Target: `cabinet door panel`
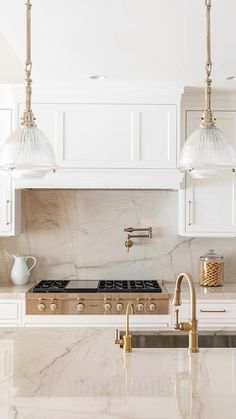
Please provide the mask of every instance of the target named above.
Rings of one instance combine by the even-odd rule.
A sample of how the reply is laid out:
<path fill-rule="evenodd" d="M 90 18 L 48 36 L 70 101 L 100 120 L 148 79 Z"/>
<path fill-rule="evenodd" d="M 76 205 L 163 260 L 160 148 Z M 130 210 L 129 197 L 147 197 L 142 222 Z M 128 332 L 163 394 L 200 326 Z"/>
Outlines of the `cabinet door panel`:
<path fill-rule="evenodd" d="M 140 114 L 140 140 L 141 160 L 145 162 L 155 162 L 158 167 L 176 167 L 176 111 L 174 106 L 164 106 L 159 105 L 151 107 L 150 106 L 145 109 L 141 109 Z"/>
<path fill-rule="evenodd" d="M 39 126 L 45 133 L 55 148 L 59 166 L 73 168 L 176 168 L 176 105 L 96 104 L 89 103 L 83 104 L 74 103 L 70 104 L 64 103 L 44 104 L 34 104 L 34 109 Z"/>
<path fill-rule="evenodd" d="M 115 162 L 125 160 L 127 161 L 131 160 L 132 128 L 132 111 L 116 107 L 107 109 L 103 106 L 99 107 L 89 106 L 85 107 L 81 106 L 74 106 L 73 109 L 67 109 L 64 113 L 64 147 L 63 160 L 68 161 L 76 161 L 79 165 L 83 162 Z"/>
<path fill-rule="evenodd" d="M 227 234 L 232 235 L 236 232 L 236 212 L 235 207 L 236 203 L 235 194 L 235 184 L 236 180 L 234 171 L 230 171 L 222 177 L 214 179 L 192 179 L 190 175 L 186 175 L 184 195 L 182 192 L 182 206 L 181 211 L 184 216 L 184 224 L 185 232 L 190 234 L 199 236 L 202 234 L 205 236 L 223 235 L 227 236 Z M 214 113 L 217 120 L 217 127 L 221 129 L 226 135 L 236 150 L 236 112 L 216 111 Z M 196 111 L 187 112 L 187 137 L 199 126 L 201 113 Z"/>

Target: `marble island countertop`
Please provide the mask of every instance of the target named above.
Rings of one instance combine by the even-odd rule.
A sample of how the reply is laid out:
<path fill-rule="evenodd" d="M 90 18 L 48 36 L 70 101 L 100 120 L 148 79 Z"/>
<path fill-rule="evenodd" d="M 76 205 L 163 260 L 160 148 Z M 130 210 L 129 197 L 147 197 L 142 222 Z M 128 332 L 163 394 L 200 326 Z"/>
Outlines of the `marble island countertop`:
<path fill-rule="evenodd" d="M 131 354 L 124 355 L 119 346 L 113 343 L 113 330 L 96 328 L 72 329 L 28 329 L 0 330 L 0 354 L 5 364 L 1 370 L 1 382 L 0 417 L 6 419 L 131 419 L 188 419 L 210 419 L 235 418 L 236 404 L 236 349 L 203 349 L 197 354 L 188 357 L 187 349 L 134 349 Z"/>

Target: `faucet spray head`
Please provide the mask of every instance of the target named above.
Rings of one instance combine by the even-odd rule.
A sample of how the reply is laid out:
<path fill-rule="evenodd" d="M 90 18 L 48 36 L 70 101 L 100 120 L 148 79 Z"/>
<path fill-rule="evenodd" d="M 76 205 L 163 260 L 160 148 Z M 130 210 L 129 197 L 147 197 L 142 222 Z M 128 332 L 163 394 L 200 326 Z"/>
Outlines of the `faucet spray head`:
<path fill-rule="evenodd" d="M 178 289 L 175 289 L 173 301 L 172 305 L 173 304 L 175 306 L 180 306 L 181 304 L 180 289 L 176 288 Z"/>

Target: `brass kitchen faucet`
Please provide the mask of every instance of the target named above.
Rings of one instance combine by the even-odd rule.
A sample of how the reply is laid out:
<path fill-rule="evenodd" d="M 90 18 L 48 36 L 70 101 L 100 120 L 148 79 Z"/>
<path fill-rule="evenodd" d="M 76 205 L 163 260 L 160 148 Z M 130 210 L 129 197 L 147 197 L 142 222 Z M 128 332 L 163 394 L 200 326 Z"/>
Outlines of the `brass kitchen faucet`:
<path fill-rule="evenodd" d="M 187 322 L 179 322 L 179 309 L 175 309 L 175 326 L 174 326 L 176 330 L 185 331 L 189 331 L 189 345 L 188 349 L 190 353 L 195 353 L 199 351 L 198 344 L 198 322 L 196 318 L 196 296 L 194 284 L 191 274 L 187 273 L 180 273 L 177 278 L 176 281 L 174 294 L 173 305 L 176 306 L 181 306 L 181 297 L 180 299 L 181 291 L 181 284 L 183 279 L 187 280 L 189 286 L 191 299 L 190 298 L 191 308 L 191 319 Z"/>
<path fill-rule="evenodd" d="M 129 302 L 127 305 L 126 310 L 126 331 L 124 336 L 122 337 L 124 338 L 119 339 L 118 333 L 119 333 L 117 328 L 116 330 L 115 339 L 115 343 L 123 345 L 123 351 L 126 352 L 131 352 L 132 350 L 132 336 L 129 331 L 129 316 L 130 314 L 134 314 L 134 308 L 133 303 Z"/>

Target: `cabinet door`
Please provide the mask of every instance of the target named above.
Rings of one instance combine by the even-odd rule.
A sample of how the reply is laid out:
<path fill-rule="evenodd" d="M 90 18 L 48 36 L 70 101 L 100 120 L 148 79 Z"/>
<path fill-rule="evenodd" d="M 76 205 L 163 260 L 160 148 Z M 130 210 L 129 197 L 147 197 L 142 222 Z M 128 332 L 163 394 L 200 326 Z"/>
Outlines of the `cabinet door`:
<path fill-rule="evenodd" d="M 8 172 L 0 171 L 0 235 L 5 235 L 5 233 L 10 233 L 11 229 L 12 200 L 11 187 L 11 176 Z M 12 123 L 12 111 L 9 109 L 0 109 L 0 147 L 6 138 L 10 135 L 11 131 Z"/>
<path fill-rule="evenodd" d="M 236 176 L 234 171 L 231 171 L 224 176 L 216 179 L 193 179 L 190 175 L 186 175 L 184 187 L 180 193 L 180 234 L 194 236 L 203 236 L 207 237 L 216 236 L 235 236 L 236 232 L 236 208 L 235 210 L 236 201 L 235 194 L 236 190 L 235 186 Z M 236 149 L 236 112 L 224 111 L 215 111 L 214 114 L 217 119 L 217 127 L 223 131 Z M 201 114 L 200 112 L 191 111 L 187 113 L 187 128 L 186 135 L 189 136 L 199 125 Z"/>
<path fill-rule="evenodd" d="M 77 168 L 176 168 L 176 105 L 139 105 L 117 104 L 80 104 L 76 103 L 72 104 L 53 103 L 55 104 L 34 104 L 34 111 L 41 129 L 45 131 L 55 148 L 57 158 L 57 162 L 60 167 Z"/>
<path fill-rule="evenodd" d="M 0 172 L 0 235 L 4 235 L 4 233 L 9 233 L 11 232 L 12 224 L 12 203 L 11 182 L 11 176 L 6 172 Z"/>

